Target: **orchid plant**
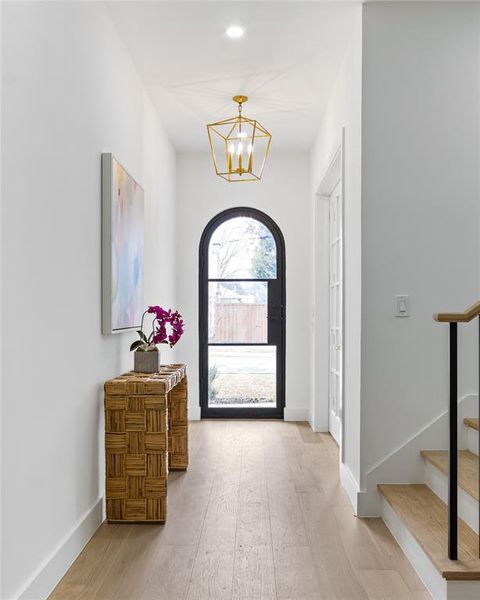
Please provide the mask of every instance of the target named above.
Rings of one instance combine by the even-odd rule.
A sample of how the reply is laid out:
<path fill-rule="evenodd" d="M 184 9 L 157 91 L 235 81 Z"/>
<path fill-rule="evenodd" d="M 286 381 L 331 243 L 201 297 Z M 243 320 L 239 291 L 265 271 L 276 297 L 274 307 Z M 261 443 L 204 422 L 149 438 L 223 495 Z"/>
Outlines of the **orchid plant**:
<path fill-rule="evenodd" d="M 142 316 L 140 329 L 137 332 L 140 338 L 132 343 L 130 347 L 130 351 L 138 350 L 141 351 L 150 351 L 155 350 L 157 344 L 169 344 L 171 348 L 179 341 L 184 331 L 184 322 L 181 314 L 177 311 L 167 310 L 159 306 L 149 306 L 145 311 Z M 151 330 L 148 334 L 144 332 L 145 318 L 147 314 L 152 315 Z M 169 331 L 166 330 L 168 325 Z"/>

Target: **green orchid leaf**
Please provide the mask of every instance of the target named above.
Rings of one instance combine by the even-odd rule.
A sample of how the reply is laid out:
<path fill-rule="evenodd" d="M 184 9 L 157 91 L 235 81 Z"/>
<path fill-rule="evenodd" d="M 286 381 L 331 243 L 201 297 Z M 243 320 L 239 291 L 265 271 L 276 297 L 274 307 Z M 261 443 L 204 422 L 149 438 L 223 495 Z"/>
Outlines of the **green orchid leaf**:
<path fill-rule="evenodd" d="M 137 330 L 137 332 L 141 339 L 142 340 L 145 342 L 147 342 L 148 341 L 145 335 L 142 330 Z"/>

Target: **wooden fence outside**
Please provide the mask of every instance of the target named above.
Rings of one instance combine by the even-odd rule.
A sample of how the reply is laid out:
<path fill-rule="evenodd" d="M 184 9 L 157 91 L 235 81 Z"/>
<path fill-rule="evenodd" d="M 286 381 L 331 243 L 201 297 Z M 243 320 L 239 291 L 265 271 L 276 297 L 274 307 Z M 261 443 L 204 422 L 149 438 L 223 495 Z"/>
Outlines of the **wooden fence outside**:
<path fill-rule="evenodd" d="M 216 343 L 266 343 L 268 334 L 267 319 L 267 306 L 263 304 L 218 303 L 217 303 L 210 304 L 210 314 L 212 317 L 212 325 L 210 332 L 209 341 Z"/>

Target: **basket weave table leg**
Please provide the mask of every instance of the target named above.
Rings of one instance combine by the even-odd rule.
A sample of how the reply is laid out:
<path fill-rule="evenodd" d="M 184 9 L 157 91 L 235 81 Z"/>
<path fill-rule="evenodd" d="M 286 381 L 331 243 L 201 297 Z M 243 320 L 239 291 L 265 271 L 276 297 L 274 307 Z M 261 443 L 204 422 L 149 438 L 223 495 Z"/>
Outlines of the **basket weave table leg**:
<path fill-rule="evenodd" d="M 167 482 L 167 435 L 166 396 L 129 396 L 107 396 L 105 400 L 105 427 L 107 520 L 112 521 L 151 521 L 164 522 L 166 518 Z"/>
<path fill-rule="evenodd" d="M 168 399 L 168 419 L 169 441 L 168 445 L 169 453 L 169 470 L 186 470 L 188 466 L 188 390 L 187 378 L 186 376 L 169 392 Z"/>

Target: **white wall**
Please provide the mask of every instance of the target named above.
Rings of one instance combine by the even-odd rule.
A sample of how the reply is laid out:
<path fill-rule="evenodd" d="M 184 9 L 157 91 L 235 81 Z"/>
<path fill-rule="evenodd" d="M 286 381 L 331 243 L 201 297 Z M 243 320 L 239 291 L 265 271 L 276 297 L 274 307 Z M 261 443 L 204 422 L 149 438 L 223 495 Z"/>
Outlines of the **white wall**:
<path fill-rule="evenodd" d="M 2 66 L 4 80 L 2 102 L 2 172 L 3 329 L 2 514 L 3 586 L 0 596 L 5 599 L 16 597 L 29 587 L 28 598 L 42 598 L 101 519 L 101 498 L 103 494 L 102 407 L 102 381 L 130 368 L 133 360 L 127 349 L 134 335 L 101 336 L 100 314 L 101 290 L 100 265 L 100 153 L 111 150 L 146 190 L 146 303 L 175 304 L 174 283 L 175 266 L 174 229 L 175 155 L 104 6 L 99 3 L 8 3 L 3 3 Z"/>
<path fill-rule="evenodd" d="M 344 128 L 344 275 L 345 282 L 344 299 L 344 422 L 343 461 L 353 480 L 354 486 L 358 488 L 360 477 L 360 320 L 361 294 L 361 129 L 361 72 L 362 8 L 358 5 L 350 43 L 348 47 L 311 153 L 311 198 L 316 216 L 314 224 L 315 252 L 315 327 L 315 378 L 311 409 L 311 421 L 314 428 L 320 431 L 328 431 L 328 355 L 329 323 L 328 306 L 329 302 L 328 285 L 328 202 L 316 195 L 323 178 L 342 138 L 342 128 Z"/>
<path fill-rule="evenodd" d="M 362 202 L 362 416 L 361 471 L 363 480 L 366 472 L 447 408 L 448 395 L 447 326 L 433 323 L 432 314 L 439 311 L 462 310 L 479 298 L 479 202 L 478 171 L 479 147 L 479 5 L 475 3 L 417 3 L 387 2 L 364 5 L 363 44 Z M 478 350 L 474 342 L 477 326 L 461 327 L 461 370 L 459 397 L 476 390 L 477 380 L 475 363 Z M 401 320 L 393 316 L 395 294 L 409 294 L 411 298 L 411 318 Z"/>
<path fill-rule="evenodd" d="M 2 230 L 3 230 L 2 223 L 2 202 L 1 183 L 0 186 L 0 315 L 3 313 L 3 260 L 2 249 L 3 251 Z M 1 339 L 3 339 L 3 327 L 1 315 L 0 317 L 0 431 L 2 430 L 3 416 L 2 379 L 3 375 L 2 368 L 2 348 Z M 2 41 L 3 3 L 0 3 L 0 99 L 2 96 L 3 75 L 2 66 L 2 50 L 3 46 Z M 2 554 L 3 550 L 0 542 L 0 590 L 2 590 L 3 575 L 3 571 L 2 567 L 3 563 Z M 0 541 L 3 537 L 2 516 L 2 505 L 3 499 L 0 491 Z M 2 445 L 0 441 L 0 485 L 3 480 L 2 471 Z M 0 117 L 0 158 L 2 150 L 2 120 Z M 0 183 L 2 180 L 2 162 L 0 159 Z"/>
<path fill-rule="evenodd" d="M 311 395 L 309 376 L 311 365 L 312 317 L 311 247 L 311 210 L 308 191 L 309 166 L 307 154 L 278 154 L 274 151 L 274 140 L 261 183 L 228 183 L 215 175 L 209 154 L 185 154 L 178 157 L 177 175 L 178 197 L 177 253 L 178 259 L 178 306 L 186 321 L 186 337 L 178 347 L 177 357 L 190 366 L 189 392 L 190 396 L 190 416 L 199 418 L 198 371 L 198 253 L 200 237 L 210 219 L 225 209 L 238 206 L 247 206 L 259 209 L 271 216 L 283 232 L 286 245 L 286 419 L 308 419 L 309 399 Z"/>

